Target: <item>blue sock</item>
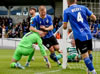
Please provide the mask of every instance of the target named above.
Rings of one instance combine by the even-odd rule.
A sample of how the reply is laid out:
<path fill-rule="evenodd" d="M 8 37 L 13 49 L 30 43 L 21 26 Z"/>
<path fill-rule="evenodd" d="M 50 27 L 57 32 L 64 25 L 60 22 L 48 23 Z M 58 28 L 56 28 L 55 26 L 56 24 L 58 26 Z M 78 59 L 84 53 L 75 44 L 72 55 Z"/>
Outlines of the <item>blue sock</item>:
<path fill-rule="evenodd" d="M 89 54 L 89 57 L 92 62 L 93 58 L 92 54 Z"/>
<path fill-rule="evenodd" d="M 57 56 L 56 57 L 55 53 L 51 53 L 50 56 L 50 58 L 56 62 L 58 61 Z"/>
<path fill-rule="evenodd" d="M 48 59 L 46 58 L 45 57 L 45 61 L 48 62 Z"/>
<path fill-rule="evenodd" d="M 89 71 L 93 71 L 94 69 L 92 62 L 89 57 L 86 57 L 84 60 L 85 63 Z"/>

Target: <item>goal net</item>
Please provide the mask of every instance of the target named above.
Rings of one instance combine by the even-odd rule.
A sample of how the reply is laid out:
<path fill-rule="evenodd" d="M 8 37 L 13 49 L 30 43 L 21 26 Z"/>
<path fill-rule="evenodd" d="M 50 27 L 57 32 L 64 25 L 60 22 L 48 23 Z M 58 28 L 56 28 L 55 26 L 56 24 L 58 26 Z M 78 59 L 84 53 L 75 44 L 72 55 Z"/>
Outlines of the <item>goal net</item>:
<path fill-rule="evenodd" d="M 63 61 L 62 68 L 64 68 L 65 70 L 66 67 L 72 69 L 82 69 L 87 70 L 86 66 L 85 65 L 83 60 L 81 60 L 78 62 L 69 62 L 65 61 L 67 60 L 67 55 L 65 54 L 68 54 L 67 49 L 66 51 L 67 47 L 70 47 L 71 45 L 71 41 L 73 33 L 72 31 L 68 36 L 67 32 L 68 34 L 68 29 L 71 27 L 67 27 L 69 28 L 65 31 L 64 29 L 63 32 L 63 37 L 62 41 L 64 41 L 63 44 L 63 46 L 61 46 L 61 50 L 62 48 L 64 53 L 63 54 Z M 81 5 L 87 6 L 96 16 L 98 21 L 97 23 L 93 23 L 99 25 L 100 23 L 100 0 L 78 0 L 78 4 Z M 93 43 L 93 63 L 96 70 L 96 71 L 100 71 L 100 40 L 97 38 L 95 37 L 94 36 L 92 41 Z M 68 6 L 66 1 L 68 0 L 63 0 L 63 9 L 66 9 Z M 90 26 L 91 21 L 92 20 L 88 20 Z M 69 23 L 68 26 L 70 25 Z"/>

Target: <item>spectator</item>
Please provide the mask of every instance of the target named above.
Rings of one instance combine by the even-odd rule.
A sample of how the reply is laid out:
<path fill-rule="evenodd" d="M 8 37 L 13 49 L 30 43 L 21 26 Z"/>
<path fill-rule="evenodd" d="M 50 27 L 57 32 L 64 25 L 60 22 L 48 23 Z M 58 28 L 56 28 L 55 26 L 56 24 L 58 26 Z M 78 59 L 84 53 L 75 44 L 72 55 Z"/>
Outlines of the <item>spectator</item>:
<path fill-rule="evenodd" d="M 97 33 L 97 38 L 100 39 L 100 28 Z"/>
<path fill-rule="evenodd" d="M 100 22 L 98 25 L 98 29 L 100 30 Z"/>
<path fill-rule="evenodd" d="M 7 34 L 8 36 L 8 38 L 13 38 L 12 31 L 13 30 L 9 30 Z"/>
<path fill-rule="evenodd" d="M 12 18 L 11 17 L 7 18 L 9 17 L 2 17 L 4 16 L 0 17 L 0 26 L 2 27 L 4 24 L 3 31 L 4 31 L 3 34 L 8 35 L 9 38 L 16 38 L 14 37 L 22 38 L 24 34 L 25 35 L 28 31 L 29 32 L 30 21 L 30 17 L 29 16 L 25 19 L 22 20 L 24 21 L 17 23 L 19 24 L 13 25 L 12 21 L 13 22 Z M 62 23 L 62 16 L 58 17 L 55 16 L 53 20 L 54 27 L 53 31 L 54 33 L 61 27 Z M 2 34 L 2 33 L 1 32 L 1 34 Z"/>
<path fill-rule="evenodd" d="M 17 37 L 16 36 L 16 30 L 15 32 L 16 26 L 14 24 L 13 27 L 11 31 L 12 37 L 13 38 Z"/>
<path fill-rule="evenodd" d="M 21 37 L 20 36 L 20 35 L 19 31 L 20 33 L 19 28 L 19 24 L 16 24 L 15 29 L 15 33 L 17 38 Z"/>
<path fill-rule="evenodd" d="M 94 23 L 94 24 L 92 24 L 93 25 L 93 28 L 91 29 L 91 33 L 92 33 L 93 38 L 97 37 L 97 32 L 98 32 L 98 24 L 96 24 Z M 92 26 L 91 27 L 92 27 Z"/>
<path fill-rule="evenodd" d="M 58 23 L 58 26 L 61 27 L 62 25 L 62 20 L 61 17 Z"/>
<path fill-rule="evenodd" d="M 20 35 L 20 38 L 24 37 L 23 36 L 22 24 L 21 23 L 19 29 L 20 33 L 19 31 Z"/>
<path fill-rule="evenodd" d="M 0 39 L 2 36 L 2 28 L 0 24 Z"/>
<path fill-rule="evenodd" d="M 90 22 L 90 29 L 92 33 L 93 31 L 93 22 Z"/>
<path fill-rule="evenodd" d="M 5 38 L 6 28 L 5 30 L 5 25 L 3 25 L 2 30 L 2 38 Z"/>
<path fill-rule="evenodd" d="M 56 38 L 57 39 L 61 39 L 61 34 L 58 32 L 57 31 Z"/>

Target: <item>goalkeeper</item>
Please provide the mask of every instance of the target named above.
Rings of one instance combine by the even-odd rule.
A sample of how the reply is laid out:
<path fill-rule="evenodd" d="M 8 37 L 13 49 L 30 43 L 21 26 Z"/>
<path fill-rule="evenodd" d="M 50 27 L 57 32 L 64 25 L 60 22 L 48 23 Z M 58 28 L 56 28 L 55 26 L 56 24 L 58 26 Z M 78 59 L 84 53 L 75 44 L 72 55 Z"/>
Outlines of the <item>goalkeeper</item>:
<path fill-rule="evenodd" d="M 81 56 L 82 55 L 78 54 L 77 48 L 76 50 L 75 40 L 73 39 L 72 38 L 71 43 L 72 46 L 67 48 L 68 55 L 67 56 L 68 62 L 79 62 L 81 58 Z"/>
<path fill-rule="evenodd" d="M 80 58 L 81 60 L 81 55 L 77 53 L 79 52 L 76 50 L 75 40 L 73 39 L 72 38 L 71 43 L 72 46 L 67 48 L 67 52 L 68 52 L 67 58 L 68 60 L 66 61 L 71 62 L 79 62 Z M 58 60 L 62 58 L 63 57 L 62 54 L 58 54 L 60 55 L 57 55 L 57 58 Z"/>
<path fill-rule="evenodd" d="M 21 65 L 21 64 L 17 62 L 21 59 L 22 55 L 26 56 L 30 56 L 28 58 L 28 62 L 30 62 L 32 58 L 34 51 L 34 47 L 33 49 L 32 44 L 38 43 L 39 48 L 40 46 L 40 51 L 42 55 L 46 61 L 48 68 L 52 67 L 51 66 L 47 57 L 47 56 L 46 52 L 42 43 L 41 37 L 44 37 L 47 33 L 48 32 L 43 32 L 43 33 L 40 38 L 40 35 L 38 33 L 32 32 L 28 32 L 30 33 L 25 34 L 21 41 L 20 42 L 16 49 L 13 57 L 12 62 L 10 65 L 11 68 L 15 68 L 26 69 L 22 66 Z"/>

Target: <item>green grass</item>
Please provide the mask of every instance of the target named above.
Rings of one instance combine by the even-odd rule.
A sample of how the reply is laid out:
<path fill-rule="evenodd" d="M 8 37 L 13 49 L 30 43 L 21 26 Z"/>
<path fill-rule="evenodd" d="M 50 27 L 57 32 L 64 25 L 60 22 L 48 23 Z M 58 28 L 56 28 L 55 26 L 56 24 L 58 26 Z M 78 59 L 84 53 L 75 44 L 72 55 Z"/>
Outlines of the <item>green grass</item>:
<path fill-rule="evenodd" d="M 86 68 L 82 60 L 81 62 L 77 64 L 73 63 L 69 64 L 67 69 L 63 70 L 60 66 L 59 68 L 55 62 L 53 62 L 49 57 L 52 67 L 51 69 L 46 68 L 45 63 L 42 56 L 41 55 L 40 51 L 36 51 L 35 54 L 35 61 L 31 61 L 30 67 L 29 67 L 24 70 L 18 69 L 13 69 L 9 67 L 11 66 L 9 66 L 11 62 L 12 57 L 14 52 L 14 50 L 12 50 L 4 49 L 6 50 L 0 49 L 0 74 L 86 74 Z M 100 74 L 100 52 L 96 52 L 94 53 L 93 53 L 96 58 L 94 59 L 97 59 L 93 61 L 95 61 L 94 64 L 98 74 Z M 24 66 L 26 62 L 27 59 L 28 58 L 24 56 L 20 61 L 20 63 Z M 47 52 L 49 56 L 49 52 L 47 50 Z"/>

